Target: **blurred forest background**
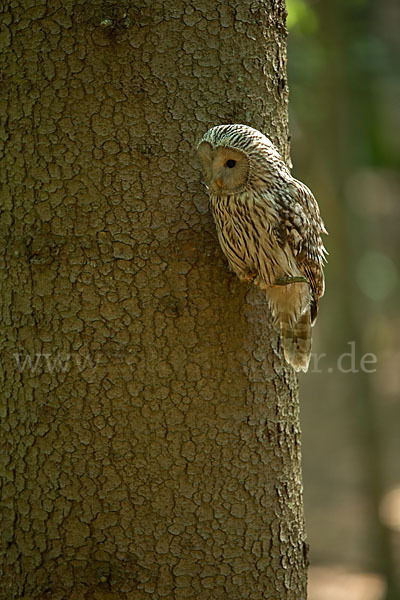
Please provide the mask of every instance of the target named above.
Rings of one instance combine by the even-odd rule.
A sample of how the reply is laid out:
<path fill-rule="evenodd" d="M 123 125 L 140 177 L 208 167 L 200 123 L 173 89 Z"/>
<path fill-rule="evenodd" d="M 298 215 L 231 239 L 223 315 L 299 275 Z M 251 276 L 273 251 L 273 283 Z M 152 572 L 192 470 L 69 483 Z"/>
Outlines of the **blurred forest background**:
<path fill-rule="evenodd" d="M 400 2 L 396 0 L 287 0 L 289 37 L 288 44 L 288 65 L 293 174 L 311 187 L 318 200 L 330 235 L 324 239 L 330 255 L 326 270 L 327 290 L 314 333 L 313 358 L 309 373 L 300 378 L 306 520 L 310 546 L 310 600 L 400 600 L 400 307 L 399 303 L 400 209 L 400 177 L 399 173 L 400 141 Z"/>

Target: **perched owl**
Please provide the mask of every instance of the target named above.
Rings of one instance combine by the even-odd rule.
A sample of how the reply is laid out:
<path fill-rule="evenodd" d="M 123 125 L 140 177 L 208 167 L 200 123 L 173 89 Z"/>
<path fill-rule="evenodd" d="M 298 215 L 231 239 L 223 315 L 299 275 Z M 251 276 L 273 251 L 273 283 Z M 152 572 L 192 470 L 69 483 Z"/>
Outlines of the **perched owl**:
<path fill-rule="evenodd" d="M 317 317 L 319 298 L 324 294 L 324 282 L 323 267 L 325 252 L 320 233 L 326 233 L 316 200 L 307 186 L 292 177 L 289 170 L 272 142 L 260 132 L 248 126 L 237 124 L 214 126 L 205 133 L 198 146 L 198 152 L 209 192 L 210 204 L 216 225 L 220 244 L 232 269 L 241 280 L 250 281 L 264 289 L 275 320 L 280 326 L 282 345 L 286 361 L 297 371 L 307 371 L 311 352 L 311 328 Z"/>

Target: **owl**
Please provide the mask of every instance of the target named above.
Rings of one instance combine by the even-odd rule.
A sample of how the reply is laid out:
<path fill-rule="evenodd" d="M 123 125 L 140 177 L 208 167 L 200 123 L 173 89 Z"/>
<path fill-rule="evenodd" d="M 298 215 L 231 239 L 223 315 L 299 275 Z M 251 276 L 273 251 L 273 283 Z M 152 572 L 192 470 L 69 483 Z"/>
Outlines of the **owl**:
<path fill-rule="evenodd" d="M 326 252 L 321 239 L 321 234 L 326 232 L 316 200 L 307 186 L 292 177 L 278 150 L 266 136 L 249 126 L 238 124 L 214 126 L 204 134 L 198 145 L 198 154 L 209 193 L 210 206 L 216 226 L 219 242 L 232 270 L 241 280 L 251 282 L 264 290 L 276 324 L 280 329 L 282 346 L 285 359 L 296 371 L 307 371 L 311 352 L 311 327 L 317 318 L 319 299 L 324 294 L 324 280 L 323 267 Z"/>

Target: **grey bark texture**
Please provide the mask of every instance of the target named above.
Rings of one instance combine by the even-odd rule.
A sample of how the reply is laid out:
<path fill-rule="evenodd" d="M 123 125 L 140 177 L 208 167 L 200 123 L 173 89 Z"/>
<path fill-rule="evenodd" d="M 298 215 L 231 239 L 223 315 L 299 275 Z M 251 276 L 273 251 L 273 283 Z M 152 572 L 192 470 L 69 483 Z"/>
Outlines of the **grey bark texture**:
<path fill-rule="evenodd" d="M 254 1 L 179 1 L 12 1 L 3 5 L 0 38 L 2 69 L 1 92 L 1 303 L 2 518 L 1 599 L 51 599 L 298 600 L 306 597 L 306 568 L 301 477 L 297 384 L 293 372 L 283 362 L 263 293 L 238 281 L 228 270 L 217 241 L 195 153 L 195 143 L 212 124 L 242 121 L 266 132 L 288 158 L 284 0 Z"/>

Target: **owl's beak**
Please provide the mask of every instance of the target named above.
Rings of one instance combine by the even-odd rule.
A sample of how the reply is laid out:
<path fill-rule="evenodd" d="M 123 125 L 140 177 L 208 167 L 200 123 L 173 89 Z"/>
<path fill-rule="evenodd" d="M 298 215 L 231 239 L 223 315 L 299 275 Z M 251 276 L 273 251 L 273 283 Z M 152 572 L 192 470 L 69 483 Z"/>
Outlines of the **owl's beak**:
<path fill-rule="evenodd" d="M 215 193 L 219 194 L 223 187 L 223 182 L 221 178 L 213 179 L 215 178 L 213 178 L 210 184 L 210 190 L 211 190 Z"/>

